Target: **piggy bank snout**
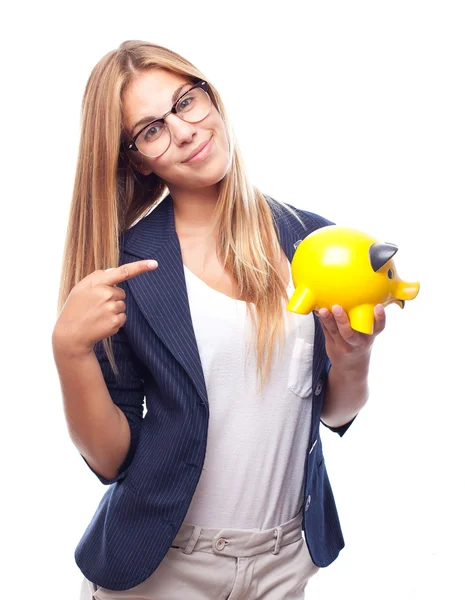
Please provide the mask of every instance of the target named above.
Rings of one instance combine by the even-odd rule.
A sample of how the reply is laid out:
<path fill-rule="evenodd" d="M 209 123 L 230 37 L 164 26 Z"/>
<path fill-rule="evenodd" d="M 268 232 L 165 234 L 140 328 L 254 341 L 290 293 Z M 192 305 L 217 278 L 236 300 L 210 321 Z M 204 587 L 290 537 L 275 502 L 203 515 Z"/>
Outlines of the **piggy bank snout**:
<path fill-rule="evenodd" d="M 420 286 L 420 282 L 409 282 L 399 281 L 395 287 L 394 294 L 397 299 L 402 300 L 412 300 L 418 295 Z"/>

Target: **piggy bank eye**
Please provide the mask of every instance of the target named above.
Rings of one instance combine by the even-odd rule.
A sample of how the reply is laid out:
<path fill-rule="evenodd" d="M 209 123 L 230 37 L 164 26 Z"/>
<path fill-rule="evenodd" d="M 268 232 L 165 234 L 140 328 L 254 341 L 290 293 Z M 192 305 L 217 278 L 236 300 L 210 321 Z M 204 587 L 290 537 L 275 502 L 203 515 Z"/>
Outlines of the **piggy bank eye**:
<path fill-rule="evenodd" d="M 394 273 L 392 269 L 389 269 L 388 272 L 388 278 L 391 279 L 393 278 Z"/>

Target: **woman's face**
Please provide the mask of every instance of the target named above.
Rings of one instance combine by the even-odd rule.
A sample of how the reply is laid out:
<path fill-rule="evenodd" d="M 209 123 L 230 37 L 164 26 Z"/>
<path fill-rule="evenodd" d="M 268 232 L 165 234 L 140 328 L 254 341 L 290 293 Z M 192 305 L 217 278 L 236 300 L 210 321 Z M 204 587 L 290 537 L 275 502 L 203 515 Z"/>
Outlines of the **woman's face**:
<path fill-rule="evenodd" d="M 218 111 L 212 103 L 209 114 L 200 122 L 190 123 L 171 113 L 164 119 L 171 132 L 171 143 L 167 150 L 161 155 L 155 158 L 146 157 L 137 152 L 129 151 L 130 157 L 139 172 L 147 175 L 153 172 L 166 182 L 171 191 L 175 188 L 184 189 L 203 188 L 214 185 L 224 177 L 228 169 L 229 161 L 229 150 L 225 127 Z M 172 95 L 181 84 L 187 84 L 176 94 L 176 99 L 193 85 L 184 78 L 163 70 L 154 68 L 137 76 L 126 89 L 122 97 L 123 111 L 123 121 L 126 133 L 131 139 L 146 123 L 133 127 L 141 119 L 148 116 L 160 117 L 173 106 Z M 194 149 L 202 143 L 209 140 L 213 135 L 211 152 L 205 160 L 197 163 L 188 163 L 184 162 Z"/>

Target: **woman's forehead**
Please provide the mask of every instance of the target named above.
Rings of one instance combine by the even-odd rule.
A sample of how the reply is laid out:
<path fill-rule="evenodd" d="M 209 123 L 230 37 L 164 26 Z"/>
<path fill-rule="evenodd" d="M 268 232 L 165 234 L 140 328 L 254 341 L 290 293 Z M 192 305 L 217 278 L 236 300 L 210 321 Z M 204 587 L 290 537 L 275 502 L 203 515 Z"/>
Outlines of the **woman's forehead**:
<path fill-rule="evenodd" d="M 165 113 L 175 101 L 177 96 L 188 88 L 191 84 L 186 78 L 158 69 L 152 69 L 149 71 L 137 74 L 124 91 L 122 99 L 123 114 L 123 118 L 126 129 L 130 131 L 135 123 L 139 120 L 145 117 L 152 116 L 155 118 Z"/>

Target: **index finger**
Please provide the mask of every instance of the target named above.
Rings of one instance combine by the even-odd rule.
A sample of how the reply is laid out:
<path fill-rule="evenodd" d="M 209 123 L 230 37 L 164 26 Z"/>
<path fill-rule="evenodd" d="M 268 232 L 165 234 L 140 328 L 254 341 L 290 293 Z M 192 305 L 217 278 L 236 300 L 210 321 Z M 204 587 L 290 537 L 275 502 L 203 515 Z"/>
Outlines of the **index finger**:
<path fill-rule="evenodd" d="M 105 270 L 105 274 L 104 283 L 110 286 L 113 286 L 121 282 L 153 269 L 159 265 L 156 260 L 142 260 L 130 263 L 126 263 L 115 268 L 110 268 Z"/>

